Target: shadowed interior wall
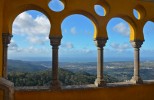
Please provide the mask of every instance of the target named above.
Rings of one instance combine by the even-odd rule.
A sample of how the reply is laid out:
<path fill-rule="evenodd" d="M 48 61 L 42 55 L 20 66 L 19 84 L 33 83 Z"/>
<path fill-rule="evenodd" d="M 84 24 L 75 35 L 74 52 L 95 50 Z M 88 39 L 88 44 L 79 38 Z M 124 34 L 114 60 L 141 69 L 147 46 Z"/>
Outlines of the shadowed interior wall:
<path fill-rule="evenodd" d="M 138 85 L 136 86 L 121 87 L 109 88 L 104 88 L 90 89 L 72 90 L 54 91 L 56 92 L 50 91 L 26 91 L 16 91 L 15 94 L 15 100 L 154 100 L 154 85 Z"/>
<path fill-rule="evenodd" d="M 0 0 L 0 34 L 2 34 L 3 20 L 2 21 L 3 17 L 3 0 Z M 2 58 L 3 60 L 2 55 L 2 49 L 0 49 L 0 77 L 2 77 Z M 2 48 L 2 35 L 0 35 L 0 48 Z"/>
<path fill-rule="evenodd" d="M 3 100 L 3 90 L 0 89 L 0 100 Z"/>

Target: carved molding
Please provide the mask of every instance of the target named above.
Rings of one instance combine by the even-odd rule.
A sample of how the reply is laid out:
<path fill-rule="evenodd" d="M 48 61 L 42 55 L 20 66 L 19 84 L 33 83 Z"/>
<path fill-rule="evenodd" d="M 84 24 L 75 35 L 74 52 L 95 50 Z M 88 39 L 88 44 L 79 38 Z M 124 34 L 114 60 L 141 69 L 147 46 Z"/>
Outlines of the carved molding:
<path fill-rule="evenodd" d="M 98 47 L 104 47 L 105 46 L 108 39 L 104 39 L 101 38 L 93 40 L 95 41 L 95 45 Z"/>
<path fill-rule="evenodd" d="M 9 43 L 10 45 L 11 38 L 14 36 L 8 33 L 3 33 L 2 38 L 3 36 L 3 44 L 4 46 L 8 46 Z"/>
<path fill-rule="evenodd" d="M 138 40 L 134 41 L 130 41 L 131 44 L 133 48 L 141 48 L 142 45 L 144 41 Z"/>
<path fill-rule="evenodd" d="M 49 40 L 50 38 L 50 43 L 53 47 L 57 46 L 56 47 L 60 45 L 61 45 L 61 41 L 62 37 L 50 37 Z"/>

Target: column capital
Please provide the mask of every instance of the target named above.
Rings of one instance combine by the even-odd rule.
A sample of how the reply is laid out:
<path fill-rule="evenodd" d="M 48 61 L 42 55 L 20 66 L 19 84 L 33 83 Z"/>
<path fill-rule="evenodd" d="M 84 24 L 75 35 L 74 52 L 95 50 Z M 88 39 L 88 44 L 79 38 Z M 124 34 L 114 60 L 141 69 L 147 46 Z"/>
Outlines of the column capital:
<path fill-rule="evenodd" d="M 50 41 L 50 44 L 53 46 L 58 46 L 62 43 L 61 42 L 62 37 L 49 37 Z"/>
<path fill-rule="evenodd" d="M 3 44 L 7 45 L 10 44 L 11 38 L 14 36 L 9 33 L 3 33 L 2 36 L 3 40 Z"/>
<path fill-rule="evenodd" d="M 133 48 L 141 48 L 142 45 L 144 41 L 138 40 L 134 40 L 136 41 L 130 41 L 130 43 L 131 43 Z"/>
<path fill-rule="evenodd" d="M 102 38 L 98 38 L 93 41 L 95 41 L 95 45 L 98 47 L 104 47 L 108 39 Z"/>

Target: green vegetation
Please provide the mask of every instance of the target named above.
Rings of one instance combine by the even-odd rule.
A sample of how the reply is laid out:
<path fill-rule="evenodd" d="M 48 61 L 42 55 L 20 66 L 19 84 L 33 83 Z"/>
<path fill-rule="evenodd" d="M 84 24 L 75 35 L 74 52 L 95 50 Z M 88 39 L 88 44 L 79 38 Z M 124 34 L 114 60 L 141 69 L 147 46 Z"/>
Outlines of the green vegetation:
<path fill-rule="evenodd" d="M 34 62 L 26 61 L 13 60 L 9 60 L 8 63 L 8 68 L 9 72 L 8 79 L 16 84 L 14 85 L 17 86 L 49 86 L 51 83 L 52 78 L 51 67 L 51 61 Z M 70 85 L 78 85 L 93 84 L 96 78 L 96 64 L 95 62 L 79 63 L 74 63 L 64 62 L 59 64 L 60 65 L 59 72 L 59 78 L 63 86 Z M 106 62 L 104 65 L 104 73 L 105 73 L 104 77 L 106 82 L 110 83 L 122 81 L 130 80 L 133 75 L 133 62 Z M 153 80 L 154 78 L 154 73 L 153 75 L 154 69 L 154 62 L 152 61 L 150 62 L 143 62 L 141 63 L 140 74 L 143 80 Z"/>
<path fill-rule="evenodd" d="M 14 82 L 15 86 L 49 86 L 51 83 L 52 78 L 51 75 L 51 71 L 47 70 L 46 71 L 32 72 L 13 72 L 9 73 L 8 78 L 10 81 Z M 78 85 L 93 84 L 95 80 L 96 76 L 89 74 L 85 72 L 78 72 L 74 73 L 70 71 L 60 68 L 59 71 L 59 78 L 62 83 L 64 86 L 69 85 Z M 114 78 L 107 75 L 105 75 L 105 80 L 108 82 L 118 81 L 118 80 Z"/>

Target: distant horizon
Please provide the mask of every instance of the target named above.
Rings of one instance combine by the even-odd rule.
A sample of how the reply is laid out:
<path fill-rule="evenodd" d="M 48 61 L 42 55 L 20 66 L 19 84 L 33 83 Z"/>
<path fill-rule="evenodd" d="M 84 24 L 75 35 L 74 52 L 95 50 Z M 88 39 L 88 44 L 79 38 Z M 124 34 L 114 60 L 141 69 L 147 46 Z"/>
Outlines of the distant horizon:
<path fill-rule="evenodd" d="M 59 57 L 59 62 L 97 62 L 97 58 L 95 57 L 61 57 L 60 59 Z M 29 61 L 52 61 L 52 58 L 48 57 L 25 57 L 21 58 L 10 58 L 7 60 L 14 60 Z M 135 58 L 125 57 L 107 57 L 109 58 L 104 58 L 104 62 L 121 62 L 124 61 L 122 62 L 129 61 L 133 61 L 134 59 Z M 154 61 L 154 57 L 143 57 L 139 59 L 141 60 L 139 61 Z"/>

